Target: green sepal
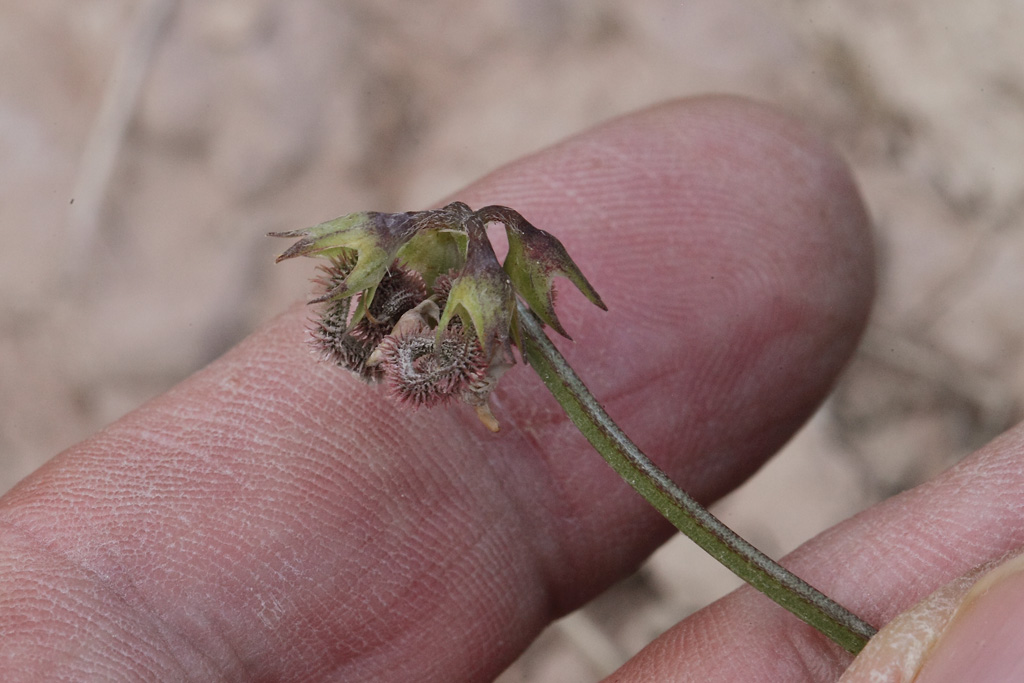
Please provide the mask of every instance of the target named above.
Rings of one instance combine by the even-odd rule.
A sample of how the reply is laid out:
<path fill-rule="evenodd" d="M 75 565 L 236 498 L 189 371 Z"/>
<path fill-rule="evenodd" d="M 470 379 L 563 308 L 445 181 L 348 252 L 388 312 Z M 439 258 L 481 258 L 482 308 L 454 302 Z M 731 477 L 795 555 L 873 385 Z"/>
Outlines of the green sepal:
<path fill-rule="evenodd" d="M 461 270 L 465 262 L 467 239 L 465 233 L 452 230 L 427 229 L 419 232 L 406 243 L 397 253 L 398 260 L 409 269 L 419 272 L 428 288 L 432 288 L 437 277 L 448 272 Z"/>
<path fill-rule="evenodd" d="M 366 317 L 368 308 L 372 302 L 378 287 L 378 283 L 367 289 L 359 299 L 358 303 L 354 310 L 350 321 L 348 325 L 348 330 L 351 331 L 362 319 Z"/>
<path fill-rule="evenodd" d="M 570 338 L 555 314 L 553 278 L 559 276 L 569 279 L 592 303 L 607 311 L 607 307 L 558 239 L 546 231 L 536 228 L 515 211 L 502 207 L 486 207 L 480 210 L 486 220 L 494 220 L 504 224 L 508 238 L 509 250 L 503 266 L 517 292 L 542 321 L 563 336 Z"/>
<path fill-rule="evenodd" d="M 357 256 L 356 264 L 343 282 L 320 299 L 344 298 L 374 287 L 381 280 L 402 246 L 412 238 L 418 228 L 414 213 L 400 213 L 356 212 L 305 229 L 271 234 L 272 237 L 301 238 L 277 258 L 277 262 L 299 256 L 330 257 L 342 254 L 346 250 L 356 251 Z M 366 300 L 364 305 L 369 306 L 370 301 Z"/>
<path fill-rule="evenodd" d="M 442 333 L 454 316 L 458 315 L 464 326 L 472 326 L 486 354 L 492 353 L 492 344 L 504 345 L 508 344 L 515 308 L 515 292 L 512 284 L 498 262 L 485 232 L 483 223 L 475 215 L 466 220 L 468 239 L 466 261 L 462 270 L 452 283 L 445 307 L 437 327 L 438 344 Z"/>
<path fill-rule="evenodd" d="M 513 321 L 515 298 L 512 286 L 502 272 L 501 279 L 477 275 L 463 274 L 456 278 L 451 287 L 445 308 L 438 323 L 437 332 L 438 344 L 442 333 L 454 316 L 458 315 L 464 326 L 473 328 L 486 354 L 489 352 L 492 344 L 503 344 L 508 341 Z"/>

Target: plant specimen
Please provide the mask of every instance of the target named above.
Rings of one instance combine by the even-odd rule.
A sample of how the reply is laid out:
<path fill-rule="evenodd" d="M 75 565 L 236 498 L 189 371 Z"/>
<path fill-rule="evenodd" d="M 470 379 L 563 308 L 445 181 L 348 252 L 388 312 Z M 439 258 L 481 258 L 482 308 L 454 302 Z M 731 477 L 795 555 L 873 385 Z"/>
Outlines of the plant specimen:
<path fill-rule="evenodd" d="M 398 399 L 417 406 L 434 406 L 456 400 L 472 405 L 483 424 L 495 433 L 500 427 L 488 400 L 502 375 L 515 364 L 513 345 L 536 372 L 577 427 L 608 463 L 670 522 L 737 575 L 850 652 L 859 652 L 876 629 L 786 570 L 738 536 L 681 489 L 628 439 L 606 413 L 542 330 L 545 325 L 568 337 L 554 310 L 553 278 L 566 277 L 596 306 L 607 308 L 556 237 L 532 225 L 514 209 L 491 205 L 475 211 L 459 201 L 439 209 L 401 213 L 358 212 L 310 228 L 270 235 L 298 239 L 277 261 L 299 256 L 323 257 L 312 302 L 320 306 L 320 316 L 311 329 L 311 342 L 323 359 L 346 368 L 368 381 L 387 384 Z M 510 247 L 503 263 L 499 263 L 485 229 L 490 222 L 504 225 Z"/>

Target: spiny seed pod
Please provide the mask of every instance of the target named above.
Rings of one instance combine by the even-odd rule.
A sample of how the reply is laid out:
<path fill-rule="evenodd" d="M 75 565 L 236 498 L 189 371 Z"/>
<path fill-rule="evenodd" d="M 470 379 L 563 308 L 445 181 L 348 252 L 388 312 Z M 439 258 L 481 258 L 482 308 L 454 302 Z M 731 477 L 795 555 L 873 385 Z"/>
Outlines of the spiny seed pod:
<path fill-rule="evenodd" d="M 338 365 L 354 372 L 369 381 L 379 378 L 381 372 L 366 367 L 365 362 L 374 346 L 349 334 L 349 321 L 352 297 L 339 297 L 323 302 L 319 318 L 312 321 L 310 332 L 310 344 L 322 360 Z M 353 254 L 344 252 L 330 256 L 329 263 L 318 266 L 318 274 L 314 279 L 316 300 L 321 300 L 324 293 L 334 289 L 343 282 L 355 264 Z"/>
<path fill-rule="evenodd" d="M 478 341 L 461 327 L 455 327 L 443 331 L 439 343 L 435 338 L 435 333 L 425 324 L 416 329 L 406 330 L 399 334 L 386 336 L 377 349 L 380 365 L 389 384 L 400 399 L 418 406 L 431 406 L 448 402 L 484 380 L 488 365 Z"/>
<path fill-rule="evenodd" d="M 362 303 L 366 293 L 360 295 L 360 303 L 354 319 L 359 320 L 351 327 L 351 334 L 370 343 L 375 346 L 390 332 L 401 316 L 427 298 L 427 291 L 422 278 L 418 273 L 399 266 L 396 261 L 377 287 L 372 301 L 367 310 Z"/>
<path fill-rule="evenodd" d="M 366 362 L 375 348 L 373 344 L 348 334 L 338 332 L 337 328 L 328 327 L 322 320 L 314 324 L 310 332 L 310 343 L 319 354 L 322 360 L 333 363 L 357 374 L 366 381 L 377 381 L 383 376 L 379 368 L 367 366 Z"/>

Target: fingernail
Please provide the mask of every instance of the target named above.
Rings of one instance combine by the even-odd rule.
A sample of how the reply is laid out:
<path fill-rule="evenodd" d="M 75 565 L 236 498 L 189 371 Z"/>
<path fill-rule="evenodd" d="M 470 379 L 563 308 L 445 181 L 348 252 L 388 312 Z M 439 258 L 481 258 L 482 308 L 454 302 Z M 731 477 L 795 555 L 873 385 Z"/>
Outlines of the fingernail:
<path fill-rule="evenodd" d="M 1019 557 L 983 577 L 975 586 L 935 645 L 914 681 L 918 683 L 962 683 L 966 681 L 981 683 L 1001 683 L 1024 680 L 1024 574 L 1021 570 Z"/>

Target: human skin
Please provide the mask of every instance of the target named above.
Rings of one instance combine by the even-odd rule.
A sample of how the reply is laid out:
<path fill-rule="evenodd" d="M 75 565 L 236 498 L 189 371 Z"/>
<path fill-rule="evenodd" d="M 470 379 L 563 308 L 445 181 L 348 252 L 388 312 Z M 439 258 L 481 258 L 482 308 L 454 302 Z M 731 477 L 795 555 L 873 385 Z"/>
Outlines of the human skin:
<path fill-rule="evenodd" d="M 467 406 L 414 410 L 313 357 L 304 344 L 308 312 L 298 304 L 180 385 L 50 461 L 0 500 L 0 666 L 6 680 L 118 680 L 487 681 L 504 669 L 546 625 L 630 573 L 672 532 L 668 525 L 597 457 L 529 369 L 519 365 L 504 376 L 493 403 L 503 431 L 488 433 Z M 558 344 L 609 412 L 682 487 L 708 504 L 755 472 L 813 411 L 856 345 L 873 295 L 873 253 L 865 210 L 844 163 L 801 125 L 764 106 L 717 96 L 671 103 L 614 121 L 501 169 L 454 196 L 472 206 L 506 204 L 560 238 L 611 309 L 602 313 L 563 283 L 558 316 L 577 342 Z M 942 583 L 1022 542 L 1020 514 L 995 516 L 993 494 L 1019 495 L 1024 474 L 997 484 L 987 464 L 1021 445 L 1012 434 L 930 487 L 903 495 L 822 535 L 787 559 L 785 564 L 874 624 L 881 624 Z M 742 589 L 672 629 L 619 672 L 616 680 L 834 681 L 851 658 L 762 596 Z M 969 536 L 967 551 L 945 552 Z"/>

